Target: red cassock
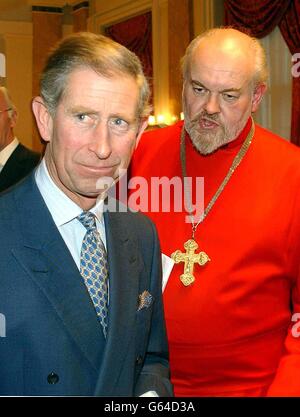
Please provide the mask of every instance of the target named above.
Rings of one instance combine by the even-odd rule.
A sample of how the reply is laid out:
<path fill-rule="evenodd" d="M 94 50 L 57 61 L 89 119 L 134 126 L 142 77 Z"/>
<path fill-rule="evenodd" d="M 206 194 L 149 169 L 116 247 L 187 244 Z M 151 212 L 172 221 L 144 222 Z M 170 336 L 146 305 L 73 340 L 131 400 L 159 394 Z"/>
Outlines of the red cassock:
<path fill-rule="evenodd" d="M 254 137 L 248 151 L 206 218 L 198 226 L 195 237 L 199 247 L 198 251 L 204 251 L 211 260 L 203 266 L 196 264 L 194 268 L 195 282 L 189 286 L 184 286 L 179 277 L 183 272 L 183 263 L 175 264 L 164 292 L 164 302 L 170 353 L 171 376 L 176 396 L 281 396 L 300 395 L 300 327 L 295 314 L 300 312 L 300 150 L 295 146 L 256 125 Z M 176 250 L 184 251 L 183 245 L 191 236 L 191 224 L 186 221 L 187 211 L 176 212 L 181 194 L 171 192 L 171 210 L 157 209 L 158 199 L 161 205 L 166 196 L 151 195 L 151 177 L 182 178 L 180 158 L 180 136 L 182 121 L 173 126 L 145 133 L 135 153 L 131 166 L 131 177 L 139 176 L 147 178 L 149 194 L 143 196 L 143 202 L 137 198 L 137 189 L 132 189 L 129 201 L 142 209 L 156 224 L 159 234 L 162 252 L 169 256 Z M 187 176 L 192 178 L 192 199 L 196 201 L 196 177 L 204 177 L 204 207 L 208 204 L 226 175 L 231 164 L 250 130 L 251 123 L 251 118 L 237 139 L 211 155 L 203 156 L 196 151 L 187 135 L 186 140 L 186 154 Z"/>

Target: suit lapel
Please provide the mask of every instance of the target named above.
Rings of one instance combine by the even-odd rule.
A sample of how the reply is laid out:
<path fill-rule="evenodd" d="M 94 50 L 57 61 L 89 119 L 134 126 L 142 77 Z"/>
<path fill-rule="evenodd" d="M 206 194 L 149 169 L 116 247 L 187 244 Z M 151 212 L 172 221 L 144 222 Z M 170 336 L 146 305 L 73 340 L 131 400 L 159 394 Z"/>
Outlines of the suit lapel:
<path fill-rule="evenodd" d="M 73 259 L 53 221 L 51 216 L 35 184 L 34 174 L 31 174 L 22 185 L 14 190 L 17 208 L 16 218 L 24 240 L 13 250 L 13 254 L 31 279 L 36 283 L 52 306 L 66 330 L 98 374 L 98 380 L 95 391 L 95 395 L 99 395 L 103 392 L 113 394 L 120 373 L 127 353 L 127 349 L 132 337 L 132 330 L 134 326 L 138 301 L 139 285 L 138 276 L 143 265 L 143 261 L 139 253 L 136 238 L 128 229 L 125 213 L 104 213 L 106 228 L 107 247 L 109 267 L 109 330 L 102 357 L 101 352 L 102 333 L 94 308 L 82 279 Z"/>
<path fill-rule="evenodd" d="M 53 221 L 51 216 L 36 186 L 33 175 L 32 174 L 22 187 L 18 187 L 15 192 L 21 231 L 24 240 L 22 245 L 14 249 L 13 254 L 26 271 L 30 277 L 42 291 L 61 320 L 62 324 L 94 368 L 98 371 L 101 358 L 101 349 L 98 348 L 102 337 L 101 330 L 94 308 L 80 274 L 72 257 Z"/>
<path fill-rule="evenodd" d="M 134 325 L 137 307 L 138 299 L 139 282 L 138 278 L 140 269 L 143 267 L 143 262 L 139 255 L 136 239 L 128 230 L 126 226 L 126 213 L 104 213 L 106 229 L 108 259 L 109 265 L 110 300 L 109 305 L 109 323 L 107 339 L 103 359 L 103 363 L 94 395 L 99 395 L 103 392 L 112 394 L 124 361 L 127 351 L 127 347 L 132 337 L 132 329 Z"/>

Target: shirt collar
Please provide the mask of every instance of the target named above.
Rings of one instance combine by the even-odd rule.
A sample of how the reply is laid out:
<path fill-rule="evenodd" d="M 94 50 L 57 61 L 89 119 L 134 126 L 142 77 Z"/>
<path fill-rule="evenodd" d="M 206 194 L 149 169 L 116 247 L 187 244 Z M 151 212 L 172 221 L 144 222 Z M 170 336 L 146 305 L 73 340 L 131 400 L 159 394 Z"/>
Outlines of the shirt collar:
<path fill-rule="evenodd" d="M 73 220 L 83 211 L 81 207 L 71 200 L 54 182 L 50 176 L 44 158 L 36 170 L 35 177 L 37 185 L 48 208 L 57 227 L 59 227 Z M 94 207 L 89 210 L 96 216 L 99 222 L 103 222 L 103 207 L 104 201 L 99 199 Z"/>
<path fill-rule="evenodd" d="M 11 142 L 1 151 L 0 152 L 0 165 L 4 166 L 11 155 L 17 147 L 19 143 L 18 139 L 15 137 L 12 142 Z"/>

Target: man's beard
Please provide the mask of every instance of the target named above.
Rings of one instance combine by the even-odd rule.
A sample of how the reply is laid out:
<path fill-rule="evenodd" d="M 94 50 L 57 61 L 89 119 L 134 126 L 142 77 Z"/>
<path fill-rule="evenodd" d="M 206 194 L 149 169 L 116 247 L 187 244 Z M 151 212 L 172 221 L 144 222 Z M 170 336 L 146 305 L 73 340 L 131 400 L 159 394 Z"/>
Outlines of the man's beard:
<path fill-rule="evenodd" d="M 206 111 L 203 111 L 191 119 L 185 114 L 185 128 L 190 137 L 195 148 L 203 155 L 207 155 L 212 153 L 222 146 L 234 140 L 243 129 L 250 115 L 246 114 L 237 124 L 232 127 L 228 127 L 221 122 L 218 114 L 209 115 Z M 202 119 L 208 122 L 216 122 L 216 128 L 210 130 L 201 128 L 199 122 Z"/>

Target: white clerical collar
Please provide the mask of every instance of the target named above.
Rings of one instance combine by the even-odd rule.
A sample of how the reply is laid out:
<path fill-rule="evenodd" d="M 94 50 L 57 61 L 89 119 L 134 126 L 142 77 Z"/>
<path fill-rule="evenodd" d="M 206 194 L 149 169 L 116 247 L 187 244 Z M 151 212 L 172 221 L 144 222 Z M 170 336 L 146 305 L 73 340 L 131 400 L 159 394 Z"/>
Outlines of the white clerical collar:
<path fill-rule="evenodd" d="M 0 151 L 0 165 L 3 166 L 5 165 L 7 161 L 10 157 L 19 144 L 19 142 L 17 138 L 15 137 L 12 142 L 9 143 L 5 148 Z"/>
<path fill-rule="evenodd" d="M 44 158 L 37 168 L 35 174 L 36 183 L 49 210 L 57 227 L 61 226 L 73 220 L 83 211 L 81 207 L 71 200 L 54 182 L 50 176 Z M 96 216 L 99 222 L 103 221 L 103 209 L 104 201 L 103 199 L 99 200 L 94 207 L 89 210 Z"/>

